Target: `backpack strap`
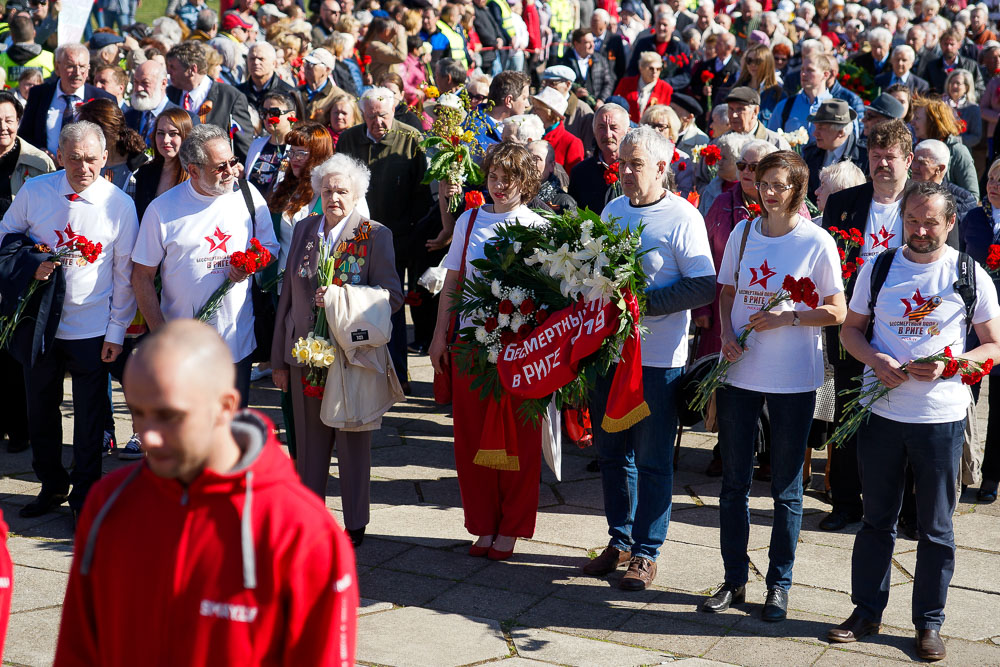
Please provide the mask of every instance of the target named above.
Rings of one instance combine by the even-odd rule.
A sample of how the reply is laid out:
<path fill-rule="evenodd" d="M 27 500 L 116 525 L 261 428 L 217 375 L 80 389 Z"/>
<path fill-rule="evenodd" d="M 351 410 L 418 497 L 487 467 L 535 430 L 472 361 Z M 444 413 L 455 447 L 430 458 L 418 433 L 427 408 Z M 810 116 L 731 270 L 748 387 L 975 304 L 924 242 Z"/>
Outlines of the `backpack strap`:
<path fill-rule="evenodd" d="M 246 207 L 250 216 L 251 230 L 251 236 L 255 236 L 256 215 L 251 193 L 246 179 L 238 179 L 238 186 L 243 196 Z"/>
<path fill-rule="evenodd" d="M 740 270 L 740 266 L 743 258 L 748 237 L 752 224 L 753 220 L 748 218 L 745 222 L 745 227 L 742 235 L 738 258 L 736 264 L 736 268 L 734 272 L 734 289 L 738 289 Z"/>
<path fill-rule="evenodd" d="M 870 279 L 870 291 L 868 304 L 869 318 L 866 334 L 866 338 L 871 341 L 873 332 L 875 316 L 874 311 L 879 293 L 886 280 L 894 258 L 898 248 L 892 248 L 882 252 L 876 257 Z"/>
<path fill-rule="evenodd" d="M 958 266 L 958 279 L 954 284 L 954 289 L 961 297 L 965 306 L 965 319 L 967 334 L 972 329 L 972 319 L 976 301 L 976 272 L 974 260 L 965 252 L 960 252 Z"/>
<path fill-rule="evenodd" d="M 784 99 L 784 104 L 781 115 L 781 129 L 784 130 L 789 120 L 797 94 L 789 96 Z"/>

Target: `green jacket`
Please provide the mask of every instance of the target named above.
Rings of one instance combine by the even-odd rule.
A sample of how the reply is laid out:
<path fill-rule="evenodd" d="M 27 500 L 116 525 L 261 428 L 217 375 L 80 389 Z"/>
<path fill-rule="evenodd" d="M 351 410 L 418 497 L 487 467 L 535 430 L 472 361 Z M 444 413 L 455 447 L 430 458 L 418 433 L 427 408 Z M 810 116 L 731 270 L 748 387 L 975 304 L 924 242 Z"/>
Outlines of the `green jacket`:
<path fill-rule="evenodd" d="M 359 160 L 371 170 L 371 179 L 367 197 L 371 218 L 392 230 L 397 249 L 408 242 L 415 223 L 425 216 L 431 203 L 429 186 L 421 184 L 426 168 L 426 155 L 420 146 L 421 134 L 414 128 L 395 120 L 382 142 L 375 143 L 369 138 L 366 125 L 362 123 L 346 130 L 339 137 L 336 150 Z"/>

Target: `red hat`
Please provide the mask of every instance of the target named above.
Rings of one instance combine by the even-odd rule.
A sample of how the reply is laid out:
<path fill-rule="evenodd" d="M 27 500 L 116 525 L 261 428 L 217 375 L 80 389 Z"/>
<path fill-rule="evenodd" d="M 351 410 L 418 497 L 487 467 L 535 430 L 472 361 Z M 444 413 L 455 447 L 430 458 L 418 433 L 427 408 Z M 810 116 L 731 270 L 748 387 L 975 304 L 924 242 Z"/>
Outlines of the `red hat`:
<path fill-rule="evenodd" d="M 228 32 L 235 28 L 242 28 L 249 31 L 252 27 L 252 25 L 246 21 L 237 13 L 233 11 L 233 13 L 228 14 L 223 18 L 222 27 L 223 30 Z"/>

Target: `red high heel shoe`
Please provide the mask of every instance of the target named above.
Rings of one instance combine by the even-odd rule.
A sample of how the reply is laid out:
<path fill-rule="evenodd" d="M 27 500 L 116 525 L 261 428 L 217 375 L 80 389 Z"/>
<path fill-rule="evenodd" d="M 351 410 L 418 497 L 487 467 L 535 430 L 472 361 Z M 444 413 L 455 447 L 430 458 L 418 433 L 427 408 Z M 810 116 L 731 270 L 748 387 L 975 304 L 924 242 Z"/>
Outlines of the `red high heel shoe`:
<path fill-rule="evenodd" d="M 514 554 L 514 545 L 515 547 L 517 538 L 514 538 L 515 542 L 514 543 L 509 551 L 499 551 L 491 546 L 487 553 L 487 558 L 494 561 L 501 561 L 509 559 Z"/>
<path fill-rule="evenodd" d="M 487 556 L 492 549 L 492 545 L 488 547 L 484 547 L 478 546 L 474 543 L 470 545 L 468 552 L 469 556 L 474 557 L 482 557 Z"/>

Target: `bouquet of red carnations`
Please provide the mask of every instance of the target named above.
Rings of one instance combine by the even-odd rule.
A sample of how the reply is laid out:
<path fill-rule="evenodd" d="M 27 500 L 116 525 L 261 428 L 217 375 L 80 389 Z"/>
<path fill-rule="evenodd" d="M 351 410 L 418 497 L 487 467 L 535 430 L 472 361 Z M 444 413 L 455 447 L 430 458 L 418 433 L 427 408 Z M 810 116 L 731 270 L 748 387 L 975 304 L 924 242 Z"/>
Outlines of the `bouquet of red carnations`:
<path fill-rule="evenodd" d="M 760 312 L 768 312 L 783 302 L 804 303 L 814 310 L 819 304 L 819 297 L 812 280 L 807 277 L 796 279 L 786 274 L 781 288 L 776 292 L 760 310 Z M 728 370 L 736 361 L 730 361 L 721 356 L 713 369 L 697 387 L 694 398 L 689 404 L 690 408 L 699 412 L 704 412 L 714 392 L 725 384 Z M 743 348 L 753 329 L 748 324 L 737 338 L 737 343 Z"/>
<path fill-rule="evenodd" d="M 242 270 L 251 276 L 267 266 L 272 260 L 272 255 L 260 242 L 257 238 L 251 238 L 249 246 L 246 251 L 236 251 L 230 257 L 230 265 Z M 235 284 L 227 276 L 223 283 L 213 293 L 209 299 L 195 315 L 195 319 L 206 323 L 211 321 L 221 307 L 222 301 Z"/>
<path fill-rule="evenodd" d="M 49 253 L 48 261 L 57 262 L 74 251 L 80 253 L 80 257 L 76 259 L 77 266 L 83 266 L 95 263 L 103 249 L 102 243 L 93 243 L 82 235 L 78 235 L 61 249 L 55 252 L 49 245 L 39 243 L 34 246 L 35 251 L 41 253 Z M 8 346 L 16 329 L 21 322 L 25 309 L 40 286 L 47 281 L 33 279 L 24 294 L 19 297 L 17 305 L 12 315 L 0 317 L 0 349 Z"/>
<path fill-rule="evenodd" d="M 854 395 L 845 405 L 843 418 L 827 444 L 839 447 L 855 435 L 861 424 L 867 420 L 873 404 L 885 397 L 891 392 L 891 388 L 887 387 L 874 376 L 865 380 L 862 376 L 862 384 L 859 388 L 842 391 L 841 395 Z M 945 367 L 941 375 L 941 379 L 949 379 L 960 373 L 962 383 L 970 386 L 977 384 L 993 369 L 993 359 L 988 359 L 984 362 L 977 362 L 959 357 L 954 357 L 950 346 L 946 346 L 943 351 L 907 362 L 899 367 L 904 373 L 911 363 L 944 362 Z"/>
<path fill-rule="evenodd" d="M 847 256 L 853 248 L 863 246 L 864 238 L 860 230 L 853 228 L 844 230 L 831 226 L 828 231 L 833 237 L 837 245 L 841 265 L 842 277 L 846 290 L 855 275 L 864 263 L 864 259 L 858 256 L 855 261 L 848 261 Z M 842 344 L 839 344 L 839 356 L 841 360 L 846 359 L 846 352 Z"/>

